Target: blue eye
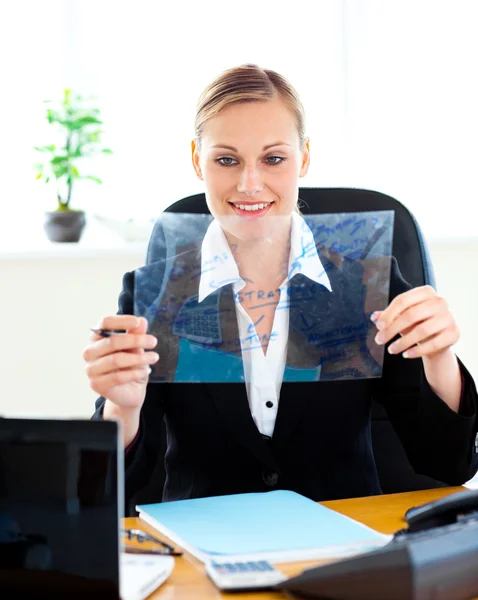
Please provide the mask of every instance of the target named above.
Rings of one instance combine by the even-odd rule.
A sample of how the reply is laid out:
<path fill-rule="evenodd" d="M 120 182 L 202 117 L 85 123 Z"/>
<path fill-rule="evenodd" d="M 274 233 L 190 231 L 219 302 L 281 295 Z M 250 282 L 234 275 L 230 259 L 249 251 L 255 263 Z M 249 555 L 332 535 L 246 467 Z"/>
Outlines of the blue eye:
<path fill-rule="evenodd" d="M 231 166 L 235 164 L 237 164 L 237 162 L 234 158 L 230 157 L 221 157 L 217 159 L 215 161 L 223 166 Z"/>
<path fill-rule="evenodd" d="M 266 158 L 266 160 L 269 165 L 273 166 L 278 165 L 285 161 L 286 160 L 284 157 L 276 156 L 270 156 Z"/>

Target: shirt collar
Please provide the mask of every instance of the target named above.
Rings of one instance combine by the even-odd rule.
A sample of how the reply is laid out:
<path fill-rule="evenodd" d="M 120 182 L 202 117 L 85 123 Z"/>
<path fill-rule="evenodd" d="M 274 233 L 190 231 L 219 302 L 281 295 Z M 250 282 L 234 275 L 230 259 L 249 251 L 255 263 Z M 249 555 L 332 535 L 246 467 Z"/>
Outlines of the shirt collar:
<path fill-rule="evenodd" d="M 331 292 L 332 290 L 330 282 L 317 252 L 316 243 L 313 234 L 311 230 L 305 221 L 299 214 L 294 212 L 292 215 L 291 238 L 291 245 L 289 263 L 289 268 L 287 280 L 289 280 L 295 275 L 300 273 L 312 280 L 324 286 Z"/>
<path fill-rule="evenodd" d="M 240 277 L 238 269 L 225 235 L 218 221 L 214 219 L 209 226 L 203 240 L 201 248 L 201 274 L 198 293 L 198 302 L 202 302 L 207 296 L 223 286 L 233 283 L 235 293 L 245 286 L 244 280 Z M 318 255 L 312 231 L 302 217 L 296 213 L 292 213 L 291 234 L 291 245 L 287 281 L 299 273 L 332 291 L 329 279 Z"/>
<path fill-rule="evenodd" d="M 198 295 L 198 302 L 202 302 L 207 296 L 223 286 L 233 283 L 242 283 L 241 288 L 244 287 L 245 283 L 240 276 L 236 263 L 222 228 L 217 220 L 213 220 L 209 226 L 204 237 L 201 248 L 201 274 Z"/>

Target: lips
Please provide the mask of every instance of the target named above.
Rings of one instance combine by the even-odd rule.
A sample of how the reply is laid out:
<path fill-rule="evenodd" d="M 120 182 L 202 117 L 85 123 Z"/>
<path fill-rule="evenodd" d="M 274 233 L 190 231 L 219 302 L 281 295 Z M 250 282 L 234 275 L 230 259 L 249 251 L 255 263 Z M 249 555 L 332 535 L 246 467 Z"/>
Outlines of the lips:
<path fill-rule="evenodd" d="M 251 217 L 258 217 L 263 215 L 268 212 L 273 203 L 272 202 L 268 203 L 234 203 L 230 202 L 229 204 L 237 215 Z"/>

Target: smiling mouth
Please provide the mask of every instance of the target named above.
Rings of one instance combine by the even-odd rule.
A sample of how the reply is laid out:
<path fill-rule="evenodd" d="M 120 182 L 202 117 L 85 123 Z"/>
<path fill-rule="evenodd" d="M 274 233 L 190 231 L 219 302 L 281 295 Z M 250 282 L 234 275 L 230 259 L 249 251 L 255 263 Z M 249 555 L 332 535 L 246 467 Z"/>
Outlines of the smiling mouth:
<path fill-rule="evenodd" d="M 228 202 L 237 212 L 242 213 L 262 213 L 266 211 L 274 202 L 263 203 L 247 204 Z"/>

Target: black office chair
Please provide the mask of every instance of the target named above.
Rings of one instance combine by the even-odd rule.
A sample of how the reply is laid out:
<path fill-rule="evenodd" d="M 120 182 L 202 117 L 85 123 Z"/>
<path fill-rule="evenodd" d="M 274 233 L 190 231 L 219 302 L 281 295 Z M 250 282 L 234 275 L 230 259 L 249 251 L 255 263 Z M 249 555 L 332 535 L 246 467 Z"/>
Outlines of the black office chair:
<path fill-rule="evenodd" d="M 392 253 L 396 258 L 404 278 L 414 287 L 427 284 L 435 286 L 433 269 L 428 251 L 418 223 L 408 209 L 395 199 L 387 195 L 369 190 L 342 188 L 300 188 L 299 193 L 300 202 L 299 207 L 303 214 L 357 212 L 384 210 L 391 210 L 395 211 L 393 246 Z M 384 409 L 380 404 L 373 402 L 372 415 L 372 442 L 381 486 L 384 493 L 394 493 L 439 487 L 444 487 L 446 484 L 415 472 L 409 462 L 402 445 L 392 426 Z M 167 208 L 165 212 L 202 214 L 209 213 L 204 194 L 197 194 L 177 201 Z M 161 487 L 164 480 L 164 460 L 160 457 L 150 485 L 139 494 L 140 501 L 158 501 L 161 497 Z M 147 253 L 147 264 L 156 261 L 161 255 L 162 241 L 157 239 L 157 231 L 156 227 L 152 234 Z"/>

